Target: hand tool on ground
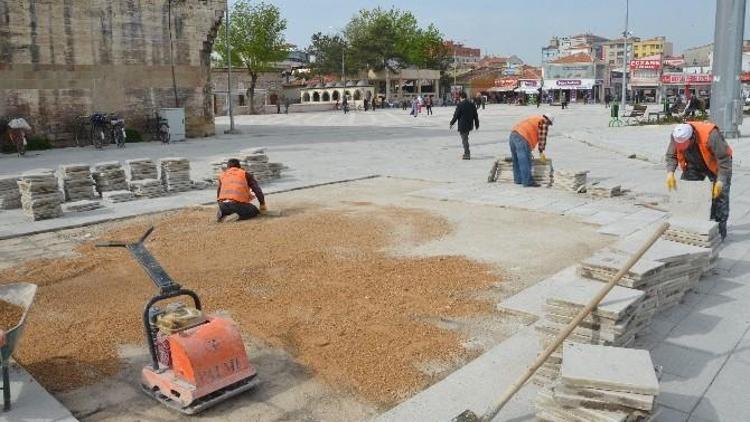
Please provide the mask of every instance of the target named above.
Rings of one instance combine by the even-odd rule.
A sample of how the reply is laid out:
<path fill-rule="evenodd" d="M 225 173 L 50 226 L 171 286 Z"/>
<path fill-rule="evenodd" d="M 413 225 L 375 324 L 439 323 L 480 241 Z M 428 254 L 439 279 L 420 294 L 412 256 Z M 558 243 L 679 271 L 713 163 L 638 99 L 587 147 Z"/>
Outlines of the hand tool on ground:
<path fill-rule="evenodd" d="M 144 367 L 141 374 L 141 386 L 145 393 L 168 407 L 186 414 L 196 414 L 216 404 L 250 389 L 257 385 L 257 371 L 250 363 L 237 325 L 228 318 L 203 314 L 198 294 L 175 283 L 146 248 L 143 241 L 155 230 L 151 226 L 138 241 L 131 243 L 109 241 L 97 243 L 96 247 L 124 247 L 129 251 L 155 284 L 159 292 L 148 301 L 143 312 L 144 333 L 150 356 L 151 363 Z M 188 297 L 192 299 L 192 306 L 180 301 L 173 301 L 162 308 L 156 306 L 159 302 L 178 297 Z"/>
<path fill-rule="evenodd" d="M 0 344 L 0 365 L 2 369 L 4 411 L 11 411 L 11 398 L 9 372 L 9 361 L 20 338 L 24 329 L 26 318 L 33 302 L 37 288 L 37 285 L 29 283 L 13 283 L 0 286 L 0 300 L 7 302 L 20 307 L 24 310 L 20 319 L 14 327 L 8 329 L 3 335 L 2 344 Z"/>
<path fill-rule="evenodd" d="M 454 418 L 452 422 L 491 422 L 503 407 L 523 386 L 554 352 L 580 323 L 591 313 L 620 280 L 638 261 L 669 227 L 669 222 L 661 224 L 646 242 L 628 260 L 613 278 L 608 282 L 576 317 L 568 325 L 556 338 L 537 358 L 524 374 L 518 378 L 490 408 L 481 416 L 468 409 Z"/>

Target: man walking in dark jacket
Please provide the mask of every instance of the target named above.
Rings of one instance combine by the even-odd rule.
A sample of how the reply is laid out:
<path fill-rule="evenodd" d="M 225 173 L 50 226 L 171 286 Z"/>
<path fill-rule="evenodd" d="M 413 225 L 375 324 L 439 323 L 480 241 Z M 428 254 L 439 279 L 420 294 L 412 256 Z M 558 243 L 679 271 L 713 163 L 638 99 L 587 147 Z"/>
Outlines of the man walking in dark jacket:
<path fill-rule="evenodd" d="M 464 151 L 463 160 L 470 160 L 469 133 L 472 129 L 479 129 L 479 122 L 477 110 L 477 107 L 469 101 L 468 101 L 466 93 L 462 91 L 460 95 L 461 100 L 456 107 L 452 120 L 450 122 L 450 129 L 452 129 L 454 124 L 458 121 L 458 129 L 462 142 Z"/>

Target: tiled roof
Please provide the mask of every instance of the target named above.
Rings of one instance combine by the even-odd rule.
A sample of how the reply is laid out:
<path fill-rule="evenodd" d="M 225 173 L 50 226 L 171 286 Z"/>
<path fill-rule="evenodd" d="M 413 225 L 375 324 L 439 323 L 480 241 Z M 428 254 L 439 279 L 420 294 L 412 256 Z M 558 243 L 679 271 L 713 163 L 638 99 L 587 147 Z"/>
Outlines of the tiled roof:
<path fill-rule="evenodd" d="M 580 63 L 593 63 L 591 56 L 585 53 L 579 53 L 568 56 L 565 56 L 555 60 L 550 63 L 557 64 Z"/>

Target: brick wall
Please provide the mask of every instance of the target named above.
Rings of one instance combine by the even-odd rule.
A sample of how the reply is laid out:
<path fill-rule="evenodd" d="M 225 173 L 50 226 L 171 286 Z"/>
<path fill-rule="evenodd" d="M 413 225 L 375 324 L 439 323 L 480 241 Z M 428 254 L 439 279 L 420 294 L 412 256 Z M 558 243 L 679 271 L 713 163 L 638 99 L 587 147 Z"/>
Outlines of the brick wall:
<path fill-rule="evenodd" d="M 280 70 L 278 71 L 260 73 L 256 81 L 254 102 L 257 113 L 262 113 L 264 104 L 275 104 L 274 100 L 283 95 L 283 79 Z M 250 114 L 249 101 L 249 89 L 251 85 L 251 78 L 246 70 L 239 68 L 233 68 L 232 76 L 233 109 L 235 114 Z M 213 68 L 211 77 L 213 89 L 213 98 L 214 106 L 213 110 L 216 115 L 227 115 L 229 110 L 226 98 L 227 90 L 227 68 Z"/>
<path fill-rule="evenodd" d="M 142 128 L 146 116 L 151 116 L 158 107 L 175 107 L 170 50 L 168 0 L 0 0 L 0 116 L 25 117 L 32 124 L 35 134 L 46 136 L 59 146 L 70 143 L 74 116 L 96 112 L 116 112 L 124 116 L 129 127 Z M 212 44 L 225 10 L 225 0 L 171 0 L 175 79 L 177 84 L 177 104 L 186 110 L 188 136 L 205 136 L 214 134 L 210 65 Z"/>

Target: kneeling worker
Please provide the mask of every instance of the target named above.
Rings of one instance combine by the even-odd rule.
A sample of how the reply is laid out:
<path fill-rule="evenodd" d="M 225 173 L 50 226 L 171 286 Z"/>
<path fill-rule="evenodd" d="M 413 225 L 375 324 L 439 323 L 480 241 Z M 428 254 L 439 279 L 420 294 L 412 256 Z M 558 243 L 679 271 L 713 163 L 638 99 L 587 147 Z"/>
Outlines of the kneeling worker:
<path fill-rule="evenodd" d="M 218 203 L 217 222 L 222 222 L 224 217 L 234 214 L 238 214 L 240 220 L 244 220 L 249 219 L 266 212 L 266 208 L 264 195 L 255 177 L 241 168 L 239 160 L 230 158 L 227 162 L 227 168 L 219 178 L 219 184 L 217 190 L 217 199 Z M 256 196 L 260 205 L 259 209 L 254 206 L 251 202 Z"/>
<path fill-rule="evenodd" d="M 553 124 L 554 118 L 548 115 L 538 115 L 529 117 L 516 124 L 513 128 L 509 138 L 510 148 L 512 156 L 514 183 L 521 184 L 526 187 L 538 187 L 539 185 L 534 182 L 532 174 L 532 161 L 531 152 L 538 147 L 542 161 L 546 160 L 544 153 L 546 145 L 548 130 L 549 126 Z"/>
<path fill-rule="evenodd" d="M 719 223 L 719 230 L 723 240 L 726 236 L 729 211 L 729 198 L 732 170 L 732 149 L 727 143 L 715 124 L 707 122 L 693 122 L 677 125 L 672 133 L 671 138 L 666 154 L 667 186 L 670 191 L 678 188 L 674 173 L 678 164 L 682 171 L 681 179 L 689 181 L 702 181 L 707 177 L 713 183 L 711 211 L 710 218 Z"/>

